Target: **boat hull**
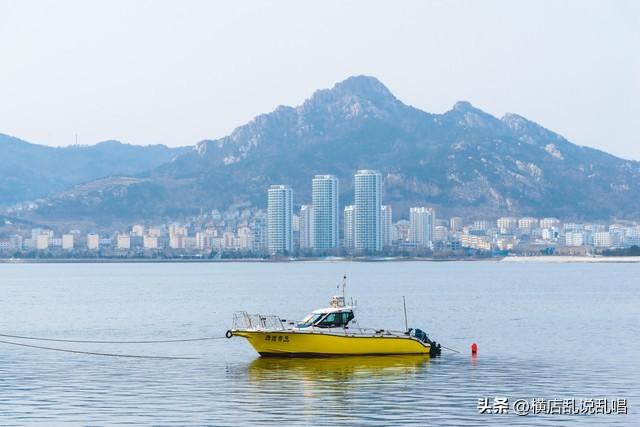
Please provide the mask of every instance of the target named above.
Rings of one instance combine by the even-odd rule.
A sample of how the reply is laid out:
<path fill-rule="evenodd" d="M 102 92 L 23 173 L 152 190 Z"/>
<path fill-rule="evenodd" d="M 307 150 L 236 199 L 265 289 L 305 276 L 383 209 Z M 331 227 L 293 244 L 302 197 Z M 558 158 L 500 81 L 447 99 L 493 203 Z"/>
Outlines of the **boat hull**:
<path fill-rule="evenodd" d="M 314 333 L 290 331 L 278 331 L 274 332 L 260 331 L 232 330 L 233 335 L 246 338 L 253 347 L 263 357 L 273 356 L 282 357 L 282 356 L 303 357 L 364 355 L 430 354 L 430 345 L 408 336 L 382 335 L 342 335 L 327 333 Z"/>

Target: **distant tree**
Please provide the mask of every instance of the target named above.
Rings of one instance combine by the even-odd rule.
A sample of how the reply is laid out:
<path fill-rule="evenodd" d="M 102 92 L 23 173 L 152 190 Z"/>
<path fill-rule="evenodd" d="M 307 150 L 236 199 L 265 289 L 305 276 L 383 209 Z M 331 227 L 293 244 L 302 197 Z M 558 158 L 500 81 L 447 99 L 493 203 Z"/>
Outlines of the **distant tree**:
<path fill-rule="evenodd" d="M 640 256 L 640 246 L 634 245 L 628 248 L 612 249 L 607 249 L 602 252 L 603 256 Z"/>

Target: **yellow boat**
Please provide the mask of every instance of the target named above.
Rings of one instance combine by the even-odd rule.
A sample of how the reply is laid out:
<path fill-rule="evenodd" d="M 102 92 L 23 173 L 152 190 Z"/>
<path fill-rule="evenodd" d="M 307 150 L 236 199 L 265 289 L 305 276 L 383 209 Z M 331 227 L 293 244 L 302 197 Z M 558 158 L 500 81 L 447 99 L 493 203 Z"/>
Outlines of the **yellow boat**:
<path fill-rule="evenodd" d="M 344 295 L 331 297 L 330 307 L 315 310 L 300 322 L 288 322 L 276 316 L 266 315 L 254 315 L 238 311 L 234 315 L 234 328 L 226 332 L 227 339 L 236 336 L 245 337 L 261 356 L 311 356 L 382 355 L 420 354 L 434 356 L 440 354 L 440 345 L 430 340 L 424 332 L 418 329 L 408 329 L 404 331 L 393 331 L 382 329 L 360 328 L 355 319 L 353 306 L 345 305 Z"/>

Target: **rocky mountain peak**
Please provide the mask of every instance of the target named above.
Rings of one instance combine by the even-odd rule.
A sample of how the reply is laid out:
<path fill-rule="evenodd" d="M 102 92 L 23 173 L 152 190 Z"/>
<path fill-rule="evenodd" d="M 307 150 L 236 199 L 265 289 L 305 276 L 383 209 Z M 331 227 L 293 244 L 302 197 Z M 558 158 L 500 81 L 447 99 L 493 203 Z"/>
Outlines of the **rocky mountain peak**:
<path fill-rule="evenodd" d="M 470 112 L 474 112 L 479 110 L 473 106 L 469 101 L 459 101 L 454 104 L 453 109 L 455 111 L 463 113 Z"/>
<path fill-rule="evenodd" d="M 337 94 L 342 95 L 354 95 L 365 99 L 376 98 L 387 98 L 396 99 L 386 86 L 375 77 L 362 75 L 353 76 L 335 84 L 331 90 Z"/>
<path fill-rule="evenodd" d="M 459 101 L 454 104 L 452 109 L 444 114 L 444 116 L 464 128 L 473 128 L 478 129 L 482 128 L 499 129 L 502 125 L 499 120 L 495 117 L 474 106 L 469 101 Z"/>

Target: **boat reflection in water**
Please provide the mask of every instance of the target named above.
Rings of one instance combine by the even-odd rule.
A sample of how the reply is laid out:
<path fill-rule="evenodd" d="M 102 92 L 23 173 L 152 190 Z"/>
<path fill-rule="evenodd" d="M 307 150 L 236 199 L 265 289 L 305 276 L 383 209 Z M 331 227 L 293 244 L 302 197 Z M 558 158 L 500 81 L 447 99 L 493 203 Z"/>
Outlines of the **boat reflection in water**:
<path fill-rule="evenodd" d="M 299 380 L 311 382 L 330 380 L 350 380 L 367 379 L 365 380 L 399 377 L 406 378 L 419 373 L 429 365 L 430 359 L 429 355 L 398 355 L 394 356 L 352 356 L 317 358 L 299 358 L 281 357 L 257 358 L 248 366 L 249 379 L 258 381 L 265 380 Z"/>
<path fill-rule="evenodd" d="M 291 413 L 295 412 L 298 425 L 318 425 L 318 416 L 329 411 L 334 418 L 331 422 L 337 425 L 354 425 L 360 423 L 365 419 L 384 421 L 382 425 L 391 425 L 394 413 L 398 410 L 398 400 L 419 384 L 424 384 L 429 369 L 430 359 L 428 355 L 400 355 L 396 356 L 353 356 L 318 358 L 298 358 L 282 357 L 258 358 L 247 365 L 245 393 L 242 400 L 250 401 L 254 410 L 272 413 L 274 402 L 288 402 L 283 408 L 273 412 L 275 420 L 287 421 Z M 391 403 L 385 396 L 397 396 Z M 372 402 L 376 405 L 376 412 L 371 412 Z"/>

